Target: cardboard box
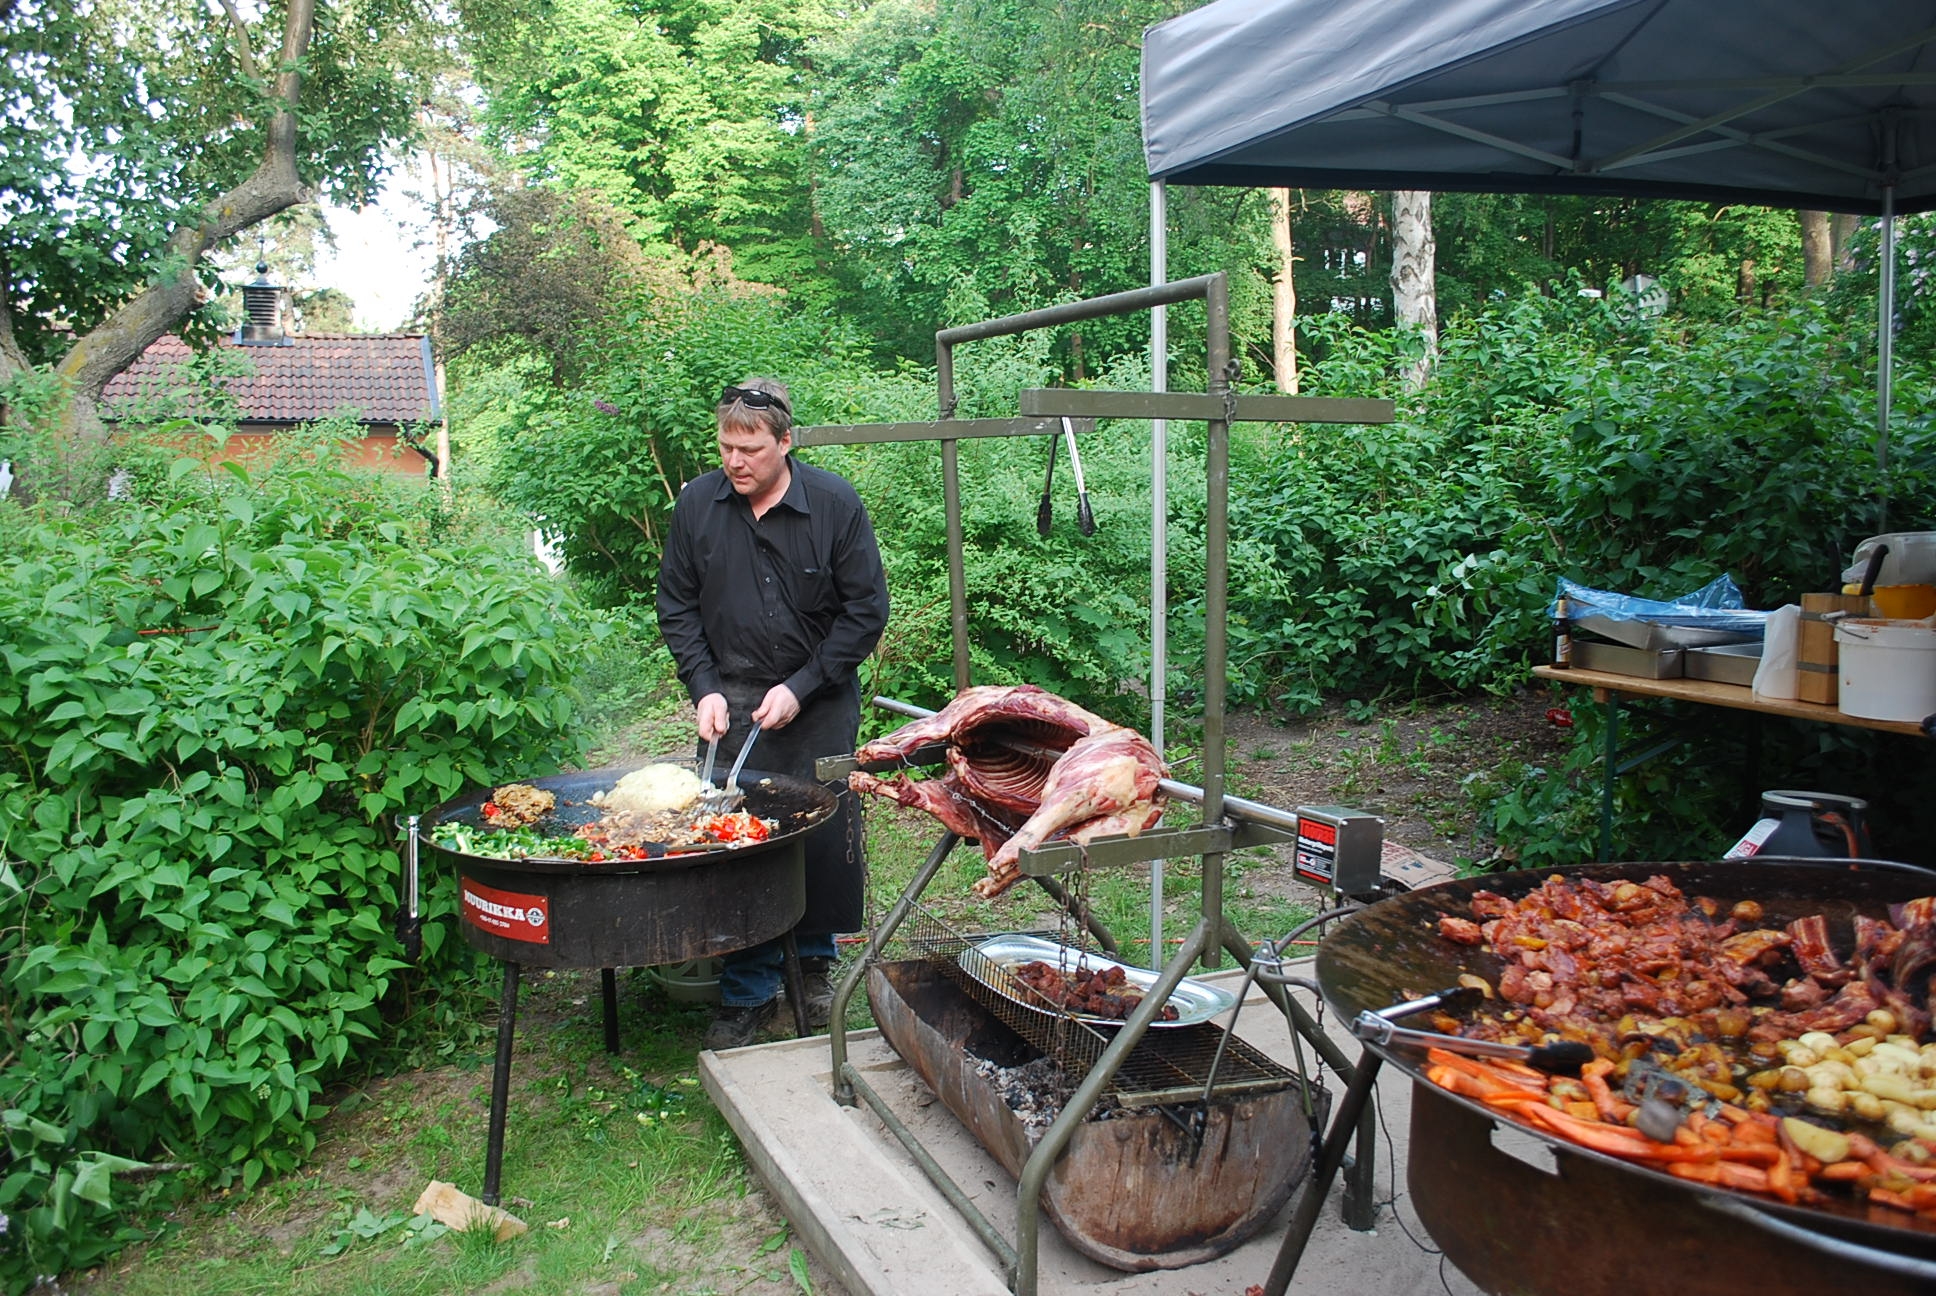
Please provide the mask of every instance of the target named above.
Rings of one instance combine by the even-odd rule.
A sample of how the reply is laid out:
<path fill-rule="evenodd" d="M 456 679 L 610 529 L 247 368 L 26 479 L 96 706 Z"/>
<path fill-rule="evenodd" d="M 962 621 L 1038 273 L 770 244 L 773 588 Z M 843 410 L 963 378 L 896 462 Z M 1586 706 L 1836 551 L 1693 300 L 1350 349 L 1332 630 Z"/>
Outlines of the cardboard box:
<path fill-rule="evenodd" d="M 1801 618 L 1799 631 L 1797 692 L 1800 700 L 1830 705 L 1838 701 L 1839 659 L 1829 614 L 1839 612 L 1854 616 L 1868 616 L 1871 601 L 1867 596 L 1832 593 L 1803 593 L 1800 598 Z"/>

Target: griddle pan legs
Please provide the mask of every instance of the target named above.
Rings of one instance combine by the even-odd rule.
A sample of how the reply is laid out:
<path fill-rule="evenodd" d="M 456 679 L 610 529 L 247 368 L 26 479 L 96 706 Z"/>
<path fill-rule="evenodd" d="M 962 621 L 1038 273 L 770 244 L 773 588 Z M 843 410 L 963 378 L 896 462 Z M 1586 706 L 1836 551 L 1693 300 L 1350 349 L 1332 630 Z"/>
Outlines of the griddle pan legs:
<path fill-rule="evenodd" d="M 520 964 L 506 961 L 500 999 L 497 1046 L 493 1070 L 492 1092 L 487 1141 L 487 1154 L 482 1201 L 489 1206 L 499 1205 L 499 1192 L 520 972 Z"/>

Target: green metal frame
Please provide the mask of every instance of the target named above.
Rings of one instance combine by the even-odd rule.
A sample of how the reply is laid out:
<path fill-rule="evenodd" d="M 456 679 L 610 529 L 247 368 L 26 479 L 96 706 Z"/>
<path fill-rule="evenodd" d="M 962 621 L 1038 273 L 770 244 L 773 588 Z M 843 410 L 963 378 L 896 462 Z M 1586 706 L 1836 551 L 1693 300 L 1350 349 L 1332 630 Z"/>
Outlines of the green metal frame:
<path fill-rule="evenodd" d="M 927 423 L 808 426 L 794 432 L 798 445 L 935 440 L 941 442 L 954 674 L 957 691 L 971 685 L 958 442 L 964 437 L 1053 434 L 1066 416 L 1087 432 L 1098 418 L 1200 419 L 1206 422 L 1205 673 L 1200 826 L 1076 846 L 1057 845 L 1021 855 L 1021 867 L 1067 906 L 1055 873 L 1193 855 L 1202 859 L 1201 919 L 1032 1152 L 1018 1183 L 1016 1242 L 1012 1247 L 848 1062 L 844 1023 L 847 1007 L 868 965 L 877 961 L 960 838 L 945 832 L 869 940 L 865 956 L 836 987 L 830 1034 L 834 1098 L 845 1106 L 865 1101 L 1000 1261 L 1015 1296 L 1037 1296 L 1041 1190 L 1056 1160 L 1193 963 L 1215 969 L 1223 951 L 1246 963 L 1254 950 L 1223 912 L 1223 859 L 1234 848 L 1283 837 L 1265 824 L 1228 822 L 1225 717 L 1227 634 L 1229 430 L 1232 420 L 1374 423 L 1393 419 L 1391 402 L 1236 396 L 1230 386 L 1236 368 L 1230 351 L 1228 281 L 1221 272 L 939 331 L 936 335 L 939 420 Z M 954 347 L 962 343 L 1200 299 L 1205 306 L 1207 392 L 1158 394 L 1054 389 L 1024 392 L 1018 419 L 955 420 Z M 1347 1176 L 1345 1219 L 1356 1230 L 1371 1229 L 1376 1210 L 1372 1182 L 1375 1122 L 1369 1110 L 1357 1124 L 1358 1154 Z M 1292 1026 L 1336 1072 L 1350 1081 L 1357 1067 L 1282 986 L 1271 993 Z M 1293 1266 L 1316 1215 L 1314 1206 L 1296 1216 L 1303 1235 L 1286 1237 Z M 1115 942 L 1084 916 L 1111 950 Z"/>

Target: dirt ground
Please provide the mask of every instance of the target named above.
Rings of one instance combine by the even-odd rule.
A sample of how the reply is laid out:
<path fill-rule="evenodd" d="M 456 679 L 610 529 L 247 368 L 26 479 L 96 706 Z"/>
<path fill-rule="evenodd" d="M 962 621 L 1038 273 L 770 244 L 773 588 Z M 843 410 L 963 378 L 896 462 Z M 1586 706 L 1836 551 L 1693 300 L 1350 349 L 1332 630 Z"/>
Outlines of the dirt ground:
<path fill-rule="evenodd" d="M 1427 858 L 1456 866 L 1493 857 L 1496 846 L 1480 821 L 1484 806 L 1471 785 L 1475 776 L 1513 763 L 1551 766 L 1563 756 L 1569 735 L 1548 713 L 1553 703 L 1543 690 L 1523 689 L 1508 697 L 1478 697 L 1419 703 L 1360 721 L 1339 708 L 1311 720 L 1284 722 L 1257 713 L 1234 713 L 1225 722 L 1229 792 L 1285 810 L 1306 806 L 1340 806 L 1377 815 L 1384 821 L 1384 838 Z M 1290 877 L 1289 847 L 1279 847 L 1287 895 L 1300 884 Z M 1250 884 L 1268 886 L 1271 880 L 1252 871 Z"/>

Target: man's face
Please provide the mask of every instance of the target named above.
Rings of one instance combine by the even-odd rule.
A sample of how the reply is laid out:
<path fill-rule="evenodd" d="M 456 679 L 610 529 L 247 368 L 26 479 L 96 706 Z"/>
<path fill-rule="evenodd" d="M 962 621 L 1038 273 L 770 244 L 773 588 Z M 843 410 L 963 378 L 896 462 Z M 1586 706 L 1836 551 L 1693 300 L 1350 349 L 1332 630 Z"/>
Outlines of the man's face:
<path fill-rule="evenodd" d="M 768 429 L 757 427 L 750 429 L 720 428 L 717 439 L 722 466 L 734 490 L 740 495 L 758 499 L 773 489 L 785 477 L 786 457 L 791 445 L 790 433 L 775 437 Z"/>

